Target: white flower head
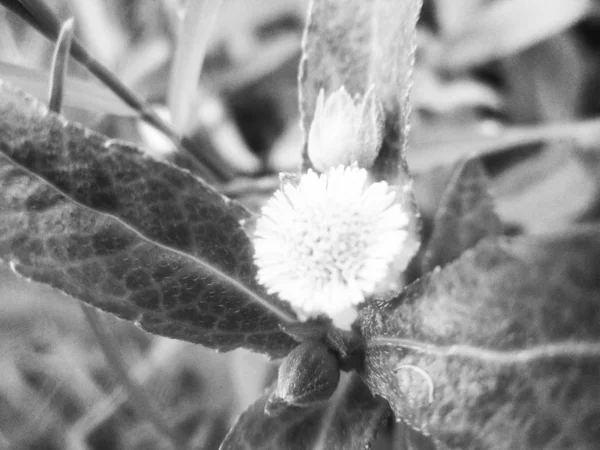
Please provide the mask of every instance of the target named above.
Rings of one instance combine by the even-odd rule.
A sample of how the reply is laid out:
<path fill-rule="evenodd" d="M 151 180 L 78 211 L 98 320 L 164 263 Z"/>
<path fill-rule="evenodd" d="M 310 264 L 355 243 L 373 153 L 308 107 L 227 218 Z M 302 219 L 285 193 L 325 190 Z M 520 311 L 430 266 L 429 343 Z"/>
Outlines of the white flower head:
<path fill-rule="evenodd" d="M 374 86 L 370 87 L 362 99 L 353 99 L 343 86 L 325 99 L 325 94 L 322 88 L 319 94 L 312 124 L 309 131 L 307 149 L 309 158 L 314 166 L 318 171 L 323 172 L 340 165 L 349 166 L 354 163 L 363 168 L 370 168 L 377 156 L 383 137 L 383 114 L 381 105 L 376 95 Z"/>
<path fill-rule="evenodd" d="M 390 267 L 401 253 L 408 236 L 409 217 L 396 198 L 397 193 L 384 182 L 371 183 L 367 171 L 354 165 L 350 167 L 338 166 L 320 175 L 310 170 L 295 182 L 284 180 L 281 187 L 262 209 L 262 215 L 257 221 L 254 235 L 255 261 L 258 267 L 258 280 L 271 293 L 276 293 L 291 304 L 301 318 L 313 317 L 323 313 L 333 317 L 354 307 L 370 295 L 378 292 L 386 278 Z"/>

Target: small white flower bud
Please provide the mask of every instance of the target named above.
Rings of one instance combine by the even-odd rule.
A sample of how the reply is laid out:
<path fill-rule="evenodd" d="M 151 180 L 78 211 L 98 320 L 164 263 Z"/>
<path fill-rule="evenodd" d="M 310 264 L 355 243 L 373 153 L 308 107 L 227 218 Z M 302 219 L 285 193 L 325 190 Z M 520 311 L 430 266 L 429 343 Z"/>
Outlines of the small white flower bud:
<path fill-rule="evenodd" d="M 361 168 L 370 168 L 377 156 L 383 137 L 383 111 L 372 85 L 362 99 L 353 99 L 343 86 L 325 99 L 325 95 L 322 89 L 319 94 L 312 124 L 309 131 L 308 142 L 308 155 L 314 167 L 321 172 L 325 172 L 330 169 L 340 165 L 347 166 L 354 164 Z"/>

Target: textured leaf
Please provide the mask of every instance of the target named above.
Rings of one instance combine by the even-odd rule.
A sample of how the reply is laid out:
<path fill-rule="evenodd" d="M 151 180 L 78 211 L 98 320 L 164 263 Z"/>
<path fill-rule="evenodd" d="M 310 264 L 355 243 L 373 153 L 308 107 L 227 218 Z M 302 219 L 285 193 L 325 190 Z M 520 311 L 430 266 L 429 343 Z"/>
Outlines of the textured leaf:
<path fill-rule="evenodd" d="M 300 104 L 304 131 L 306 137 L 313 119 L 318 93 L 322 88 L 328 95 L 343 85 L 352 96 L 358 95 L 363 96 L 371 86 L 382 103 L 385 123 L 384 140 L 379 154 L 371 171 L 376 178 L 385 180 L 402 191 L 401 199 L 406 210 L 413 212 L 409 229 L 413 237 L 409 241 L 415 253 L 419 244 L 418 234 L 419 222 L 411 187 L 412 183 L 405 160 L 410 112 L 409 92 L 411 87 L 416 45 L 416 23 L 422 4 L 422 0 L 312 0 L 303 41 L 300 82 Z M 407 254 L 412 252 L 407 246 Z M 306 151 L 304 157 L 306 163 Z"/>
<path fill-rule="evenodd" d="M 373 391 L 389 400 L 397 418 L 429 433 L 449 449 L 594 449 L 600 441 L 600 245 L 600 229 L 594 227 L 561 235 L 533 238 L 487 238 L 454 262 L 414 283 L 393 301 L 374 303 L 361 311 L 360 320 L 367 343 L 364 377 Z"/>
<path fill-rule="evenodd" d="M 486 188 L 486 176 L 480 161 L 476 159 L 470 159 L 459 164 L 452 177 L 445 191 L 435 218 L 433 232 L 424 255 L 423 264 L 423 274 L 438 266 L 442 266 L 456 259 L 466 250 L 473 247 L 483 237 L 500 234 L 502 225 L 494 210 L 493 201 Z"/>
<path fill-rule="evenodd" d="M 327 404 L 314 408 L 292 408 L 276 416 L 265 415 L 264 410 L 269 394 L 262 397 L 241 415 L 221 446 L 221 450 L 337 450 L 364 450 L 374 438 L 378 429 L 390 412 L 387 403 L 380 398 L 375 398 L 357 375 L 353 374 L 345 380 L 345 384 L 341 387 Z"/>
<path fill-rule="evenodd" d="M 404 158 L 404 153 L 406 149 L 410 108 L 409 98 L 416 46 L 416 23 L 422 4 L 422 0 L 312 0 L 306 29 L 303 41 L 303 55 L 301 63 L 300 94 L 303 127 L 307 134 L 313 119 L 318 93 L 322 87 L 327 95 L 344 85 L 351 95 L 363 95 L 374 84 L 376 94 L 383 105 L 386 125 L 386 140 L 380 153 L 378 168 L 388 181 L 408 182 Z"/>
<path fill-rule="evenodd" d="M 239 222 L 247 217 L 245 210 L 224 198 L 198 179 L 174 166 L 151 159 L 135 148 L 106 138 L 78 125 L 68 123 L 29 97 L 0 83 L 0 258 L 8 262 L 22 275 L 50 285 L 92 305 L 137 323 L 147 331 L 226 350 L 241 346 L 283 357 L 294 345 L 294 341 L 278 329 L 281 324 L 295 319 L 285 303 L 268 296 L 256 282 L 251 245 Z"/>

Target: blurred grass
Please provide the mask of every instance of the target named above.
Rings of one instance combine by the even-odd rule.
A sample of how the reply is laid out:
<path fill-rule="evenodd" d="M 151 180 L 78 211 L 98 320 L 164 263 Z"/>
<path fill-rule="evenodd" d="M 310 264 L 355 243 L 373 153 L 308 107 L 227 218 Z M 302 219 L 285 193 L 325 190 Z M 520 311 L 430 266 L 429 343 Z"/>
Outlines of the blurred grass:
<path fill-rule="evenodd" d="M 427 0 L 419 31 L 419 45 L 413 98 L 412 143 L 408 158 L 416 176 L 415 185 L 426 229 L 452 161 L 471 153 L 484 154 L 500 214 L 514 232 L 546 232 L 581 221 L 597 221 L 600 213 L 599 96 L 595 94 L 600 81 L 600 22 L 596 3 L 591 1 L 465 0 Z M 198 148 L 217 156 L 233 178 L 216 186 L 256 211 L 277 185 L 276 171 L 296 171 L 303 139 L 299 131 L 296 78 L 307 0 L 223 0 L 211 34 L 193 34 L 211 20 L 201 10 L 181 29 L 181 1 L 53 0 L 46 3 L 63 20 L 76 16 L 75 33 L 92 54 L 157 110 L 173 110 L 177 129 Z M 29 449 L 165 449 L 173 447 L 136 411 L 98 345 L 76 301 L 51 290 L 17 278 L 6 266 L 0 266 L 0 448 Z M 147 335 L 134 326 L 101 314 L 102 323 L 119 345 L 128 372 L 163 413 L 165 422 L 188 440 L 192 448 L 215 449 L 239 412 L 256 398 L 273 377 L 274 366 L 259 355 L 242 352 L 219 354 L 193 345 Z M 108 135 L 142 144 L 152 154 L 190 167 L 172 144 L 153 133 L 79 64 L 71 64 L 66 78 L 63 111 L 67 116 Z M 45 100 L 53 46 L 17 17 L 0 8 L 0 76 Z M 195 56 L 185 64 L 186 51 Z M 410 444 L 397 442 L 397 449 Z"/>

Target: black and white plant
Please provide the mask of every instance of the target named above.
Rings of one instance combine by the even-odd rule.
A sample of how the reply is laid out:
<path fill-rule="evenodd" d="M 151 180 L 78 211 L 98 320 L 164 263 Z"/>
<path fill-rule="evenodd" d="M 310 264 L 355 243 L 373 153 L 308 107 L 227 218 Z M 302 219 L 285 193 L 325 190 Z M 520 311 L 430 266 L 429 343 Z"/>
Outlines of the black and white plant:
<path fill-rule="evenodd" d="M 597 226 L 580 227 L 555 235 L 507 237 L 487 189 L 485 173 L 477 157 L 462 161 L 453 168 L 427 241 L 421 242 L 420 218 L 405 157 L 409 143 L 410 86 L 415 55 L 416 25 L 421 5 L 419 0 L 315 0 L 311 2 L 301 61 L 300 100 L 305 141 L 302 172 L 281 175 L 281 185 L 257 215 L 224 196 L 191 171 L 151 158 L 134 146 L 114 141 L 59 116 L 38 101 L 2 82 L 0 86 L 0 259 L 23 277 L 55 287 L 87 304 L 137 324 L 145 331 L 226 351 L 242 347 L 282 360 L 276 385 L 243 413 L 222 444 L 223 449 L 363 449 L 395 419 L 428 436 L 439 449 L 594 449 L 600 441 L 600 231 Z"/>

